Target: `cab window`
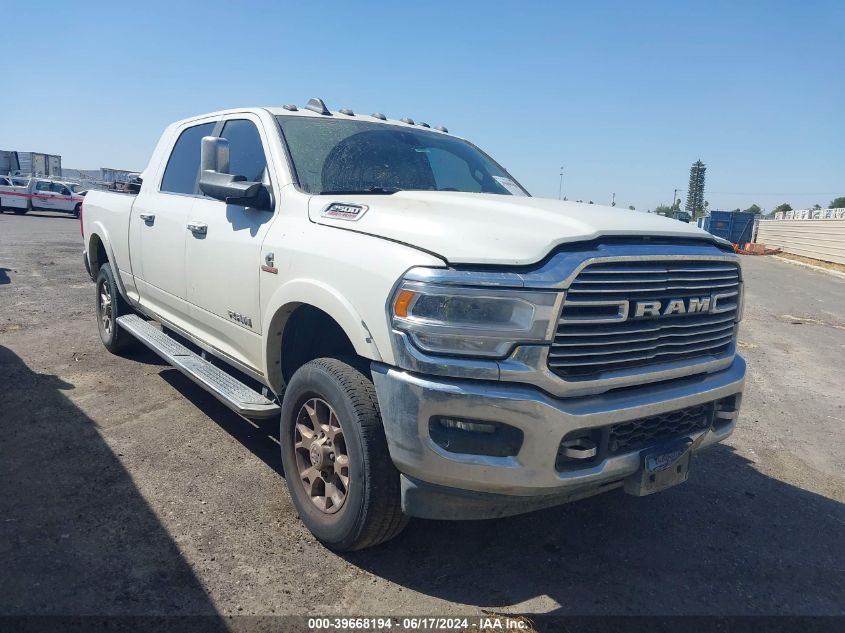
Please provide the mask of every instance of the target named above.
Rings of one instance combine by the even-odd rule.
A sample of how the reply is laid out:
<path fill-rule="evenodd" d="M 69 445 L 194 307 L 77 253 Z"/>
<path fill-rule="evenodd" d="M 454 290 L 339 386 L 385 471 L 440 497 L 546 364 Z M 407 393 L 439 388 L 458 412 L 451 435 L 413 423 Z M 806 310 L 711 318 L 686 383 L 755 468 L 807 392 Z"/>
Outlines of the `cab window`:
<path fill-rule="evenodd" d="M 161 182 L 160 191 L 165 192 L 193 195 L 197 194 L 197 187 L 200 163 L 201 138 L 211 135 L 215 124 L 211 122 L 186 128 L 180 135 L 171 153 Z"/>
<path fill-rule="evenodd" d="M 257 127 L 252 121 L 240 119 L 234 119 L 225 122 L 223 129 L 220 136 L 229 141 L 230 165 L 230 173 L 243 176 L 250 181 L 262 181 L 267 164 L 265 155 Z"/>

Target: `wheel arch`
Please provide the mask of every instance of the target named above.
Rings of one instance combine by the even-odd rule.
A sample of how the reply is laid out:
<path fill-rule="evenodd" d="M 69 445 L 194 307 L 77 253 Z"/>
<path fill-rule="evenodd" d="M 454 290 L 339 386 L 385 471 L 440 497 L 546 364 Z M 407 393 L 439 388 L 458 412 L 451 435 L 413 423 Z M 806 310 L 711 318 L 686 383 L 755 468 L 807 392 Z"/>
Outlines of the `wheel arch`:
<path fill-rule="evenodd" d="M 128 296 L 127 291 L 124 285 L 118 264 L 106 230 L 101 222 L 96 222 L 92 227 L 87 242 L 86 255 L 88 258 L 92 279 L 96 279 L 96 276 L 101 266 L 105 263 L 111 263 L 116 283 L 119 291 L 123 298 L 128 301 Z"/>
<path fill-rule="evenodd" d="M 303 334 L 301 330 L 297 333 L 296 328 L 308 316 L 317 318 L 316 326 L 336 327 L 348 343 L 353 353 L 367 359 L 381 361 L 382 357 L 366 324 L 357 310 L 335 289 L 323 283 L 312 280 L 291 280 L 276 291 L 266 312 L 268 316 L 264 325 L 266 375 L 274 391 L 280 392 L 286 384 L 284 354 L 293 350 L 294 336 Z M 329 320 L 324 322 L 318 320 L 324 318 Z"/>
<path fill-rule="evenodd" d="M 98 233 L 92 233 L 88 241 L 87 254 L 89 261 L 90 269 L 92 278 L 95 278 L 101 266 L 105 263 L 109 261 L 108 253 L 104 242 Z"/>

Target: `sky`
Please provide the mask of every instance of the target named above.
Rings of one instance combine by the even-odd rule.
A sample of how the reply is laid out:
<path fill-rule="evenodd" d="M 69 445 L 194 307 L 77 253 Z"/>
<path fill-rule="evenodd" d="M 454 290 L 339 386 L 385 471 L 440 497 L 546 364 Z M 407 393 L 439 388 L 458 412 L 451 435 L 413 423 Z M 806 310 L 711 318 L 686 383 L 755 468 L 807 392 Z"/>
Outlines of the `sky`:
<path fill-rule="evenodd" d="M 767 210 L 785 201 L 797 209 L 827 203 L 845 192 L 845 1 L 583 2 L 435 2 L 246 2 L 19 2 L 0 0 L 4 57 L 0 95 L 0 149 L 60 153 L 65 168 L 142 170 L 162 130 L 173 120 L 229 107 L 305 104 L 310 97 L 321 96 L 329 107 L 426 121 L 473 141 L 504 165 L 534 196 L 557 198 L 563 165 L 563 195 L 569 199 L 619 204 L 645 210 L 671 201 L 674 188 L 684 200 L 691 163 L 700 158 L 708 165 L 705 195 L 712 209 L 746 208 L 754 202 Z"/>

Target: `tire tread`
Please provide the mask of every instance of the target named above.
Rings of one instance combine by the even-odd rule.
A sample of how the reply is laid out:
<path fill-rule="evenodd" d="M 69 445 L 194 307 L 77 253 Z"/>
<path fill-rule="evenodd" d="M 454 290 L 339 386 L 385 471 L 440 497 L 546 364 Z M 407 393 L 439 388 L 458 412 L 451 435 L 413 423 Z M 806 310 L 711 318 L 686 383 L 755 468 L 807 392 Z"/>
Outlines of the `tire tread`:
<path fill-rule="evenodd" d="M 360 421 L 362 438 L 369 449 L 364 451 L 365 471 L 368 472 L 365 505 L 373 505 L 381 511 L 374 512 L 363 525 L 360 533 L 350 549 L 355 550 L 367 548 L 387 541 L 399 534 L 408 522 L 408 517 L 401 512 L 399 478 L 398 473 L 389 458 L 370 460 L 369 455 L 390 455 L 383 429 L 380 410 L 374 385 L 358 359 L 342 358 L 322 358 L 310 362 L 321 367 L 339 383 L 350 400 Z"/>
<path fill-rule="evenodd" d="M 108 351 L 114 354 L 120 354 L 130 349 L 136 345 L 136 340 L 127 332 L 121 329 L 116 321 L 118 317 L 132 312 L 131 308 L 126 302 L 120 293 L 115 280 L 114 272 L 109 262 L 106 262 L 101 265 L 96 281 L 95 288 L 99 288 L 100 277 L 105 277 L 106 282 L 110 285 L 110 292 L 112 296 L 112 308 L 115 316 L 114 331 L 111 342 L 109 343 L 102 339 L 102 331 L 100 334 L 102 342 Z M 99 298 L 95 295 L 95 301 L 99 301 Z M 101 328 L 98 321 L 98 329 Z"/>

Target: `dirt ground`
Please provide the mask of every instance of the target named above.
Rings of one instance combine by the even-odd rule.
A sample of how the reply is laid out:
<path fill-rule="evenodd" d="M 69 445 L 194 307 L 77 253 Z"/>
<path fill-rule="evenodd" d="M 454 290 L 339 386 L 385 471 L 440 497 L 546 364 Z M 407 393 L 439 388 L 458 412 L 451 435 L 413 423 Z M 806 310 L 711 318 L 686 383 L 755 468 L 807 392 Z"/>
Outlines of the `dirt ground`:
<path fill-rule="evenodd" d="M 340 556 L 323 549 L 297 520 L 284 485 L 274 422 L 250 425 L 147 352 L 121 358 L 107 353 L 99 341 L 94 316 L 94 289 L 83 268 L 78 222 L 66 216 L 43 214 L 0 217 L 0 614 L 478 614 L 484 609 L 527 614 L 845 614 L 845 380 L 845 279 L 766 257 L 742 258 L 748 290 L 740 343 L 750 374 L 738 429 L 728 441 L 696 457 L 689 482 L 653 497 L 633 498 L 618 491 L 567 506 L 499 521 L 452 523 L 414 520 L 401 537 L 381 548 Z"/>

